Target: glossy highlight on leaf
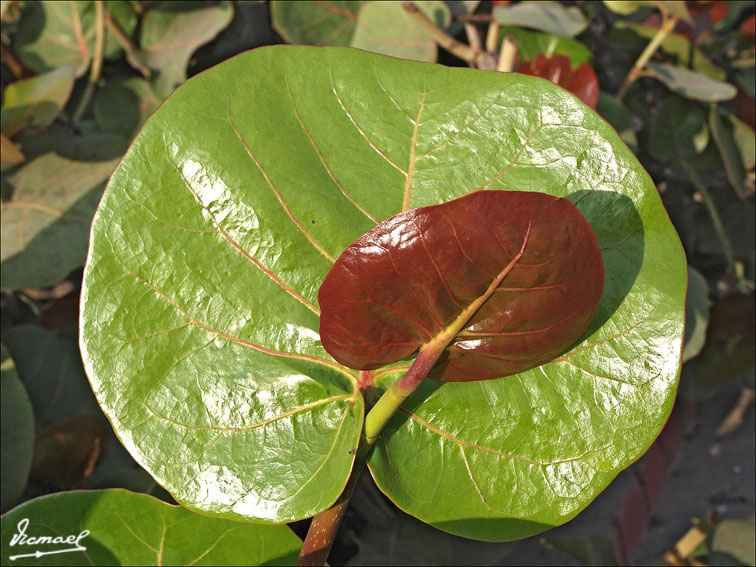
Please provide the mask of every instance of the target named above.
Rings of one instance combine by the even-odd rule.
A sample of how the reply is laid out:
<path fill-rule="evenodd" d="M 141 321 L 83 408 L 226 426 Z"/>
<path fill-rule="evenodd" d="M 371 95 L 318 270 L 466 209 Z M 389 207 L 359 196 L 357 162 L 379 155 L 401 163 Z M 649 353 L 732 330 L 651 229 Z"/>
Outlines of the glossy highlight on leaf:
<path fill-rule="evenodd" d="M 572 202 L 542 193 L 510 191 L 476 192 L 447 203 L 417 208 L 389 218 L 355 241 L 337 260 L 319 290 L 321 313 L 320 333 L 324 348 L 341 363 L 353 368 L 374 369 L 409 357 L 424 344 L 434 340 L 462 316 L 469 318 L 429 375 L 440 381 L 467 381 L 498 378 L 527 370 L 557 357 L 584 333 L 595 313 L 603 289 L 604 275 L 601 254 L 590 226 Z M 468 306 L 482 296 L 484 304 L 470 316 Z"/>

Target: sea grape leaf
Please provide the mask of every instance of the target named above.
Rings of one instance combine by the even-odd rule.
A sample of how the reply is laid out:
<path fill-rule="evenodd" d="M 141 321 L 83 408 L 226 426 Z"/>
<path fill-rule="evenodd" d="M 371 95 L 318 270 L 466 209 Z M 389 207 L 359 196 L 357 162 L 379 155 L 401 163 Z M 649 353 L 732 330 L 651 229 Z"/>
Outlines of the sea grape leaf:
<path fill-rule="evenodd" d="M 0 116 L 3 134 L 11 137 L 27 126 L 37 129 L 45 128 L 59 115 L 68 100 L 74 85 L 74 69 L 70 66 L 62 66 L 52 71 L 30 78 L 17 81 L 8 85 L 4 92 L 2 109 Z"/>
<path fill-rule="evenodd" d="M 658 2 L 646 0 L 636 0 L 632 1 L 624 0 L 604 0 L 604 5 L 612 11 L 619 14 L 626 15 L 634 13 L 641 8 L 654 7 L 664 10 L 668 14 L 688 23 L 692 23 L 692 18 L 688 10 L 684 1 L 672 1 Z"/>
<path fill-rule="evenodd" d="M 686 301 L 686 323 L 684 345 L 682 360 L 683 363 L 697 356 L 704 347 L 709 319 L 709 288 L 704 276 L 694 268 L 688 265 L 688 289 Z"/>
<path fill-rule="evenodd" d="M 598 101 L 596 107 L 597 112 L 614 127 L 631 150 L 635 150 L 638 144 L 638 140 L 632 125 L 630 112 L 624 104 L 616 98 L 602 91 L 600 91 Z"/>
<path fill-rule="evenodd" d="M 295 44 L 345 46 L 350 45 L 357 21 L 357 16 L 362 2 L 358 1 L 285 1 L 270 1 L 271 18 L 273 27 L 287 42 Z"/>
<path fill-rule="evenodd" d="M 140 45 L 145 54 L 145 63 L 156 72 L 152 79 L 153 88 L 159 97 L 167 96 L 174 88 L 185 81 L 187 67 L 191 56 L 194 51 L 217 36 L 233 19 L 233 5 L 225 0 L 216 5 L 204 5 L 191 2 L 168 2 L 160 4 L 149 10 L 142 23 Z"/>
<path fill-rule="evenodd" d="M 0 371 L 0 403 L 2 422 L 0 445 L 2 469 L 0 488 L 0 510 L 5 511 L 18 502 L 25 488 L 32 461 L 34 442 L 34 419 L 30 401 L 22 383 L 19 379 L 12 359 L 4 344 L 1 344 L 2 356 Z"/>
<path fill-rule="evenodd" d="M 13 38 L 13 46 L 16 53 L 29 67 L 40 73 L 66 65 L 74 65 L 77 76 L 81 76 L 87 71 L 94 51 L 95 37 L 95 13 L 94 2 L 78 0 L 64 3 L 52 2 L 31 2 L 25 3 L 17 31 Z M 105 2 L 106 8 L 126 33 L 131 35 L 137 24 L 136 15 L 128 2 L 121 1 Z M 105 54 L 110 57 L 117 55 L 121 50 L 114 37 L 106 37 Z"/>
<path fill-rule="evenodd" d="M 548 57 L 555 55 L 564 55 L 568 57 L 572 66 L 576 67 L 583 63 L 592 64 L 593 55 L 584 45 L 576 40 L 553 34 L 512 26 L 502 26 L 500 33 L 499 46 L 505 36 L 510 35 L 516 40 L 520 62 L 531 61 L 540 53 Z"/>
<path fill-rule="evenodd" d="M 708 123 L 714 140 L 719 150 L 729 180 L 737 195 L 742 199 L 748 198 L 749 193 L 747 186 L 747 171 L 753 167 L 754 140 L 754 131 L 746 124 L 723 110 L 716 105 L 712 105 L 709 114 Z"/>
<path fill-rule="evenodd" d="M 503 25 L 512 25 L 530 28 L 566 37 L 573 37 L 585 30 L 588 24 L 580 9 L 574 6 L 566 7 L 557 2 L 549 1 L 541 1 L 537 2 L 523 2 L 513 5 L 495 5 L 493 9 L 493 17 Z"/>
<path fill-rule="evenodd" d="M 714 102 L 733 99 L 737 94 L 737 88 L 729 83 L 712 78 L 707 75 L 672 65 L 652 62 L 647 65 L 649 76 L 655 77 L 666 85 L 671 90 L 678 93 L 687 98 L 710 102 Z"/>
<path fill-rule="evenodd" d="M 137 137 L 112 176 L 92 225 L 91 245 L 83 281 L 80 341 L 86 371 L 100 404 L 126 448 L 179 502 L 206 514 L 280 522 L 317 513 L 336 500 L 349 475 L 362 424 L 363 402 L 354 374 L 332 360 L 319 341 L 317 291 L 336 258 L 354 240 L 388 217 L 413 208 L 444 203 L 479 189 L 536 191 L 570 199 L 593 227 L 607 273 L 601 303 L 584 337 L 556 360 L 515 376 L 476 383 L 428 382 L 406 402 L 377 443 L 368 465 L 381 488 L 405 510 L 440 528 L 471 537 L 496 540 L 523 537 L 569 520 L 651 444 L 671 411 L 680 364 L 686 282 L 685 255 L 651 179 L 612 128 L 574 96 L 543 79 L 511 73 L 490 73 L 400 60 L 351 49 L 272 46 L 244 53 L 189 80 L 161 105 Z M 376 386 L 384 388 L 409 364 L 405 361 L 375 372 Z"/>
<path fill-rule="evenodd" d="M 152 113 L 158 105 L 160 101 L 147 80 L 135 77 L 124 80 L 116 80 L 107 82 L 98 92 L 94 101 L 94 117 L 100 130 L 104 132 L 110 132 L 130 138 L 134 133 Z"/>
<path fill-rule="evenodd" d="M 435 62 L 437 58 L 437 44 L 403 7 L 401 1 L 371 1 L 364 3 L 359 12 L 355 31 L 351 43 L 352 47 L 405 59 L 411 59 L 419 61 Z M 432 21 L 441 28 L 447 28 L 451 21 L 450 12 L 444 2 L 437 1 L 418 2 L 417 7 Z"/>
<path fill-rule="evenodd" d="M 512 375 L 540 365 L 560 355 L 580 337 L 591 322 L 603 290 L 604 274 L 601 255 L 591 228 L 572 202 L 541 193 L 512 191 L 481 191 L 438 205 L 417 208 L 389 218 L 360 237 L 342 253 L 320 287 L 318 298 L 321 309 L 320 335 L 323 346 L 340 364 L 364 370 L 377 368 L 411 357 L 421 346 L 439 340 L 453 324 L 463 324 L 428 376 L 440 381 L 474 381 Z"/>
<path fill-rule="evenodd" d="M 0 280 L 4 289 L 19 289 L 29 287 L 42 287 L 58 283 L 72 270 L 82 265 L 86 256 L 88 228 L 105 181 L 115 165 L 115 160 L 96 162 L 77 162 L 60 157 L 53 153 L 47 153 L 30 162 L 6 178 L 13 189 L 12 199 L 2 202 L 2 273 Z"/>
<path fill-rule="evenodd" d="M 99 408 L 88 384 L 81 361 L 77 345 L 74 339 L 31 324 L 22 324 L 3 330 L 3 341 L 14 360 L 17 372 L 27 391 L 35 413 L 35 421 L 40 428 L 45 428 L 80 414 L 99 414 Z"/>
<path fill-rule="evenodd" d="M 5 134 L 0 132 L 0 158 L 3 164 L 9 164 L 13 165 L 24 162 L 26 158 L 23 153 L 16 144 L 13 143 Z"/>
<path fill-rule="evenodd" d="M 545 78 L 561 86 L 574 94 L 590 107 L 596 109 L 599 97 L 599 85 L 597 77 L 592 67 L 586 63 L 582 63 L 573 70 L 569 58 L 564 55 L 554 55 L 548 57 L 542 54 L 537 54 L 534 60 L 526 62 L 520 66 L 517 72 Z"/>
<path fill-rule="evenodd" d="M 97 565 L 289 565 L 295 563 L 301 544 L 299 539 L 287 526 L 263 526 L 204 517 L 177 506 L 165 503 L 151 496 L 129 492 L 121 489 L 64 492 L 46 495 L 24 503 L 3 515 L 0 521 L 2 528 L 2 565 L 81 565 L 86 562 Z M 77 544 L 87 550 L 11 559 L 15 556 L 37 551 L 44 553 L 75 546 L 47 543 L 33 545 L 11 544 L 12 537 L 22 529 L 28 537 L 79 536 L 86 531 Z"/>

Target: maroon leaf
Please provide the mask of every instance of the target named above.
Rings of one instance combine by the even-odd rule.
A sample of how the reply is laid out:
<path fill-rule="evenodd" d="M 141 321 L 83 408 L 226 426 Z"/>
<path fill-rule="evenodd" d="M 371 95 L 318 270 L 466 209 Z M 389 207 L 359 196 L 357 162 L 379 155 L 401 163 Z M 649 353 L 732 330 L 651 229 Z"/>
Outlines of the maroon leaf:
<path fill-rule="evenodd" d="M 318 291 L 321 310 L 320 335 L 324 347 L 339 363 L 365 371 L 408 358 L 425 344 L 442 341 L 454 328 L 458 328 L 429 377 L 443 381 L 467 381 L 492 379 L 525 371 L 558 357 L 585 332 L 597 308 L 603 288 L 604 272 L 600 252 L 590 225 L 570 201 L 541 193 L 509 191 L 480 191 L 443 204 L 418 208 L 391 217 L 354 241 L 337 260 Z"/>
<path fill-rule="evenodd" d="M 576 69 L 572 70 L 569 58 L 563 55 L 555 55 L 548 57 L 539 53 L 534 60 L 526 62 L 518 69 L 518 73 L 545 78 L 571 92 L 592 108 L 596 108 L 599 96 L 599 85 L 597 77 L 592 67 L 586 63 L 581 63 Z"/>

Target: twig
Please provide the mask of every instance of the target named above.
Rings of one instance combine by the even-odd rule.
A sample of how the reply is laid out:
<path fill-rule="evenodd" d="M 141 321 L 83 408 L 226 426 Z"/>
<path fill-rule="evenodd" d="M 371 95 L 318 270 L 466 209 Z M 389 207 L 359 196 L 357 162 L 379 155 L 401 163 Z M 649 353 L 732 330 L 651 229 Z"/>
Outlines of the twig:
<path fill-rule="evenodd" d="M 88 106 L 97 82 L 100 76 L 104 56 L 105 34 L 105 10 L 102 0 L 95 0 L 95 42 L 93 58 L 90 68 L 90 74 L 89 79 L 81 99 L 72 119 L 73 125 L 77 124 Z"/>
<path fill-rule="evenodd" d="M 482 50 L 482 43 L 480 33 L 478 27 L 474 24 L 470 22 L 465 22 L 464 27 L 468 40 L 469 45 L 473 50 L 478 51 Z"/>
<path fill-rule="evenodd" d="M 645 66 L 658 49 L 664 40 L 674 29 L 678 20 L 676 16 L 667 16 L 665 12 L 662 12 L 663 21 L 659 29 L 652 39 L 641 54 L 627 75 L 616 97 L 621 101 L 629 88 L 640 76 Z"/>
<path fill-rule="evenodd" d="M 514 71 L 516 61 L 518 46 L 517 42 L 512 35 L 507 35 L 502 42 L 501 52 L 499 58 L 497 70 L 501 72 L 510 72 Z"/>
<path fill-rule="evenodd" d="M 115 38 L 124 50 L 125 55 L 128 63 L 142 74 L 144 78 L 149 79 L 151 74 L 150 70 L 143 62 L 144 56 L 141 50 L 133 43 L 131 39 L 116 20 L 112 16 L 108 11 L 106 14 L 106 23 L 109 31 Z"/>
<path fill-rule="evenodd" d="M 486 39 L 486 50 L 489 52 L 493 52 L 497 51 L 498 45 L 498 39 L 500 34 L 501 28 L 501 24 L 497 20 L 493 20 L 488 27 Z M 473 25 L 466 22 L 465 25 Z"/>
<path fill-rule="evenodd" d="M 715 230 L 723 247 L 728 268 L 729 274 L 735 274 L 735 267 L 732 246 L 724 228 L 724 226 L 711 195 L 706 187 L 701 181 L 695 169 L 684 159 L 680 157 L 680 161 L 695 189 L 700 193 L 712 219 Z"/>
<path fill-rule="evenodd" d="M 756 398 L 756 392 L 752 389 L 747 387 L 742 390 L 741 395 L 737 402 L 720 425 L 716 433 L 716 437 L 720 438 L 736 430 L 742 425 L 745 413 L 754 402 Z"/>
<path fill-rule="evenodd" d="M 402 6 L 407 12 L 431 37 L 437 44 L 461 59 L 469 63 L 475 62 L 476 51 L 469 46 L 457 40 L 442 30 L 437 26 L 411 1 L 404 1 Z"/>

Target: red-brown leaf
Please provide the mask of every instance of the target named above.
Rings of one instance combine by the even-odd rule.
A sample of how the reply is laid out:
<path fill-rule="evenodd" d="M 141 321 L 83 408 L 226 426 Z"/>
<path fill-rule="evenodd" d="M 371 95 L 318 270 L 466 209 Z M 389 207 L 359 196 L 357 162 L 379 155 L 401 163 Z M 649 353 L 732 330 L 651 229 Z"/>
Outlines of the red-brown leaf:
<path fill-rule="evenodd" d="M 354 241 L 337 260 L 318 291 L 321 310 L 320 335 L 324 347 L 339 362 L 354 369 L 373 369 L 407 358 L 459 319 L 467 306 L 486 293 L 491 294 L 450 343 L 429 376 L 440 381 L 468 381 L 498 378 L 536 367 L 560 355 L 584 333 L 594 315 L 603 290 L 604 270 L 600 252 L 590 225 L 570 201 L 541 193 L 510 191 L 480 191 L 443 204 L 418 208 L 391 217 Z M 494 290 L 491 285 L 504 274 L 502 281 Z"/>
<path fill-rule="evenodd" d="M 526 62 L 518 69 L 518 73 L 545 78 L 571 92 L 592 108 L 596 108 L 599 96 L 599 85 L 597 77 L 592 67 L 586 63 L 581 63 L 576 69 L 572 70 L 569 58 L 563 55 L 555 55 L 548 57 L 542 54 L 537 54 L 534 60 Z"/>

